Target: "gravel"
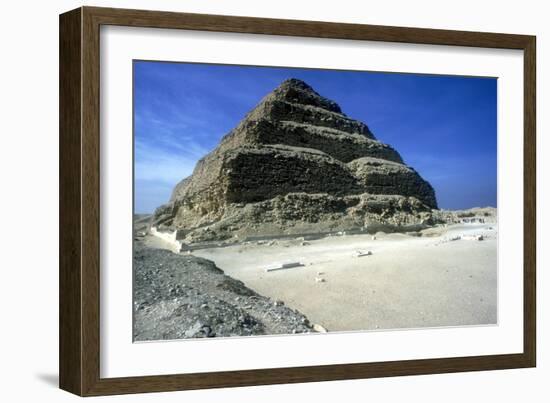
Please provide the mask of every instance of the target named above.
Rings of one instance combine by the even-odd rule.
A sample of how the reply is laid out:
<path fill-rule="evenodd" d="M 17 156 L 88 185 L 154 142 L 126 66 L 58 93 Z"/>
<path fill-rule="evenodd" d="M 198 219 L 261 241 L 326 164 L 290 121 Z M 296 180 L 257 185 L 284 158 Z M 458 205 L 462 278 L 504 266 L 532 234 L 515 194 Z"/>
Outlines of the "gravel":
<path fill-rule="evenodd" d="M 134 341 L 141 341 L 195 338 L 307 333 L 314 332 L 309 320 L 302 314 L 285 306 L 281 301 L 276 301 L 260 295 L 248 288 L 243 283 L 228 276 L 210 260 L 189 255 L 176 254 L 170 251 L 145 247 L 141 242 L 136 240 L 134 254 Z"/>

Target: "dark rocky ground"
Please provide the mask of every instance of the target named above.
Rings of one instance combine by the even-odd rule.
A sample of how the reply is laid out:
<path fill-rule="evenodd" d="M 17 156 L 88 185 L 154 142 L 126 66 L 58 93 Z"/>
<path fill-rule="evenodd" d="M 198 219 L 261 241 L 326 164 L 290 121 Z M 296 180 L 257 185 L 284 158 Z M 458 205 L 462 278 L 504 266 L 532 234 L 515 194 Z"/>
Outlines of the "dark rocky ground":
<path fill-rule="evenodd" d="M 140 241 L 135 241 L 134 262 L 134 340 L 139 341 L 172 339 L 303 333 L 313 332 L 312 326 L 304 315 L 285 306 L 282 302 L 263 297 L 245 286 L 242 282 L 225 275 L 212 261 L 189 255 L 180 255 L 164 250 L 145 247 Z"/>

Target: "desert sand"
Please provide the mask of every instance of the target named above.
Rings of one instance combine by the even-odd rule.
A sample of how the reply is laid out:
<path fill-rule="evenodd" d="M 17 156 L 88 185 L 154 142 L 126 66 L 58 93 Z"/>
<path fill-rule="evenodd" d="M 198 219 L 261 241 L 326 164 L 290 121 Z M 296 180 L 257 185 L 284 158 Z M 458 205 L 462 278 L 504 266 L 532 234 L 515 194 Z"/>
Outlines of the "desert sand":
<path fill-rule="evenodd" d="M 492 224 L 459 224 L 432 228 L 421 233 L 409 234 L 343 235 L 308 241 L 298 239 L 248 243 L 220 248 L 196 250 L 192 254 L 211 260 L 228 275 L 243 282 L 246 286 L 264 296 L 283 301 L 288 307 L 299 310 L 313 323 L 319 324 L 329 331 L 343 331 L 497 324 L 497 225 Z M 265 269 L 282 262 L 299 262 L 302 266 L 269 272 Z M 159 238 L 148 236 L 148 246 L 171 248 Z M 482 240 L 474 239 L 481 234 Z"/>

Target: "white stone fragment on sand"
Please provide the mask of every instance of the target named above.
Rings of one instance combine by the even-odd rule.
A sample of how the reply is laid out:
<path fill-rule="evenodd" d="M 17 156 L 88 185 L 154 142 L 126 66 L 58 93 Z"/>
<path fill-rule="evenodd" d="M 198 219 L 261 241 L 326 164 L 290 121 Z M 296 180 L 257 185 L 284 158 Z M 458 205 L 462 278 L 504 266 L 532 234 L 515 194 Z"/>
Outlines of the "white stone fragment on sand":
<path fill-rule="evenodd" d="M 463 235 L 460 239 L 467 240 L 481 241 L 484 239 L 483 236 L 484 235 Z"/>
<path fill-rule="evenodd" d="M 318 324 L 314 324 L 313 326 L 313 330 L 316 332 L 321 333 L 327 333 L 327 329 L 322 326 Z"/>
<path fill-rule="evenodd" d="M 326 282 L 326 280 L 324 278 L 320 277 L 316 277 L 315 280 L 316 283 Z"/>
<path fill-rule="evenodd" d="M 371 251 L 365 251 L 357 250 L 355 253 L 355 257 L 361 257 L 373 255 Z"/>
<path fill-rule="evenodd" d="M 279 270 L 288 269 L 296 267 L 304 266 L 301 262 L 295 261 L 291 261 L 293 262 L 287 262 L 275 263 L 266 267 L 265 271 L 268 272 Z"/>

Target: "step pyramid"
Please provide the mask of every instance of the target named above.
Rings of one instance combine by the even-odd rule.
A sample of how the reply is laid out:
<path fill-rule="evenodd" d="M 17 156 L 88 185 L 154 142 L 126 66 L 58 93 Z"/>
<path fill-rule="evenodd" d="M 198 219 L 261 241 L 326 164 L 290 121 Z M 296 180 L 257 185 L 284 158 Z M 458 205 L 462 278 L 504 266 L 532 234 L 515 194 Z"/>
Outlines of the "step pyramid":
<path fill-rule="evenodd" d="M 216 149 L 198 161 L 192 175 L 182 180 L 174 189 L 170 201 L 156 210 L 152 224 L 160 230 L 178 231 L 178 237 L 189 243 L 228 240 L 242 240 L 247 238 L 362 230 L 386 229 L 395 230 L 430 224 L 432 219 L 432 209 L 438 209 L 434 188 L 411 167 L 406 165 L 398 152 L 392 147 L 377 140 L 367 125 L 345 115 L 337 103 L 320 95 L 305 82 L 297 79 L 288 79 L 266 96 L 236 127 L 223 137 Z"/>

